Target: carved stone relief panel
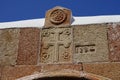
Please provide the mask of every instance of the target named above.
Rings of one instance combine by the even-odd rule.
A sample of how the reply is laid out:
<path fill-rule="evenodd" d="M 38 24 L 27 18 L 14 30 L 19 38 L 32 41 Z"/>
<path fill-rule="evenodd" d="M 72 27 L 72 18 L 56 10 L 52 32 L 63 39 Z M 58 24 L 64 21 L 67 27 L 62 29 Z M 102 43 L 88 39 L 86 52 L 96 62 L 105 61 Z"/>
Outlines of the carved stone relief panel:
<path fill-rule="evenodd" d="M 52 28 L 48 29 L 43 29 L 42 32 L 41 38 L 42 36 L 41 44 L 42 42 L 41 47 L 40 62 L 43 63 L 60 63 L 71 62 L 72 60 L 72 29 L 70 28 Z"/>
<path fill-rule="evenodd" d="M 74 34 L 73 32 L 74 40 L 74 62 L 92 62 L 96 61 L 94 62 L 101 61 L 108 61 L 108 49 L 107 34 L 107 29 L 106 25 L 102 24 L 100 25 L 91 25 L 79 26 L 75 26 L 73 30 Z"/>

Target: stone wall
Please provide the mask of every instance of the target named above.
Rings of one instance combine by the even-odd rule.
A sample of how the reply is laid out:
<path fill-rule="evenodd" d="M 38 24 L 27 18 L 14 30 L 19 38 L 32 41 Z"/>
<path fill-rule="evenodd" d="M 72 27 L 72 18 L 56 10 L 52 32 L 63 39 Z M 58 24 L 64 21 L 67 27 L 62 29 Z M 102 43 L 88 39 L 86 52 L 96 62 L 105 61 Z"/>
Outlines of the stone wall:
<path fill-rule="evenodd" d="M 3 80 L 13 80 L 38 73 L 48 72 L 67 69 L 68 70 L 75 70 L 77 71 L 91 73 L 96 75 L 103 76 L 109 78 L 113 80 L 120 80 L 120 51 L 120 23 L 111 23 L 107 24 L 100 24 L 82 25 L 68 26 L 60 28 L 41 28 L 43 29 L 36 28 L 32 28 L 2 29 L 0 31 L 0 79 Z"/>

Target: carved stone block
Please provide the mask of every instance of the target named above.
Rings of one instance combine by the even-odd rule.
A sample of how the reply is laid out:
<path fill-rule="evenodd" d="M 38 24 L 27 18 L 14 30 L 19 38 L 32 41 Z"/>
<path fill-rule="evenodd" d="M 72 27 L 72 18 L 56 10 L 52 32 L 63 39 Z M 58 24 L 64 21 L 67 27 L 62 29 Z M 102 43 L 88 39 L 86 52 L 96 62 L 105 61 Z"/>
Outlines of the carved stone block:
<path fill-rule="evenodd" d="M 75 26 L 73 31 L 74 33 L 74 55 L 73 59 L 74 57 L 74 62 L 92 62 L 96 61 L 94 62 L 101 61 L 108 61 L 108 46 L 107 37 L 107 33 L 106 29 L 107 29 L 106 25 L 102 24 L 103 25 L 91 25 L 79 26 Z"/>
<path fill-rule="evenodd" d="M 18 29 L 3 29 L 5 30 L 0 30 L 0 65 L 15 65 L 16 63 L 18 51 L 19 36 L 19 31 L 21 30 Z"/>
<path fill-rule="evenodd" d="M 46 14 L 45 25 L 44 27 L 46 28 L 51 27 L 56 27 L 56 26 L 58 27 L 63 26 L 61 27 L 65 26 L 69 26 L 71 23 L 71 19 L 72 21 L 71 15 L 72 15 L 70 10 L 62 7 L 55 7 L 55 8 L 48 10 Z"/>
<path fill-rule="evenodd" d="M 58 63 L 71 62 L 72 58 L 72 29 L 70 28 L 52 28 L 48 29 L 43 29 L 42 32 L 42 36 L 41 34 L 42 39 L 41 43 L 42 43 L 41 47 L 40 62 L 43 63 Z"/>

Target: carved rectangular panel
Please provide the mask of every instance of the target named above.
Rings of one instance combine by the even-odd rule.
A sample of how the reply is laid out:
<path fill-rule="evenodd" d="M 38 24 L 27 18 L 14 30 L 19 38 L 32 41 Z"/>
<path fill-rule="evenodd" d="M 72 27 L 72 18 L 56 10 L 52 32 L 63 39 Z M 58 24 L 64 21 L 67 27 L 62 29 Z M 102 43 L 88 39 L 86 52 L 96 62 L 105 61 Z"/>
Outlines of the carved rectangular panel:
<path fill-rule="evenodd" d="M 101 25 L 91 25 L 79 26 L 75 26 L 73 31 L 74 33 L 74 54 L 73 59 L 74 57 L 74 62 L 91 62 L 104 61 L 108 61 L 108 49 L 107 34 L 107 26 L 103 24 Z"/>
<path fill-rule="evenodd" d="M 42 32 L 42 36 L 41 34 L 42 40 L 41 39 L 42 46 L 41 44 L 40 58 L 40 62 L 43 63 L 62 63 L 71 62 L 72 60 L 72 29 L 70 28 L 51 28 L 49 29 L 43 29 Z"/>

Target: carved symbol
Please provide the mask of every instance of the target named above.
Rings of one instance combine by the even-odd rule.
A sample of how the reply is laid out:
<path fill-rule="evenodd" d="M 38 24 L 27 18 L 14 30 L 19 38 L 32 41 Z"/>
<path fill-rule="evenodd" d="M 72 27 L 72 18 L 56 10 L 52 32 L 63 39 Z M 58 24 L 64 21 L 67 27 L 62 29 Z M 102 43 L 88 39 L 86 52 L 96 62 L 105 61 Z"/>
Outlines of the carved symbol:
<path fill-rule="evenodd" d="M 65 35 L 70 35 L 71 33 L 69 29 L 66 29 L 64 32 Z"/>
<path fill-rule="evenodd" d="M 57 9 L 53 11 L 50 15 L 50 21 L 55 24 L 59 24 L 63 22 L 64 22 L 64 21 L 66 18 L 67 17 L 65 12 L 64 11 L 60 9 Z"/>
<path fill-rule="evenodd" d="M 95 49 L 95 44 L 91 44 L 93 45 L 76 45 L 75 49 L 76 47 L 76 53 L 94 53 L 96 50 L 95 51 L 96 47 Z"/>
<path fill-rule="evenodd" d="M 42 62 L 46 61 L 49 57 L 50 55 L 45 52 L 46 53 L 42 53 Z"/>
<path fill-rule="evenodd" d="M 51 34 L 47 31 L 49 30 L 46 30 L 42 32 L 42 36 L 45 37 L 47 37 Z"/>
<path fill-rule="evenodd" d="M 67 60 L 68 58 L 69 60 L 70 56 L 68 52 L 64 52 L 63 55 L 63 59 Z"/>

